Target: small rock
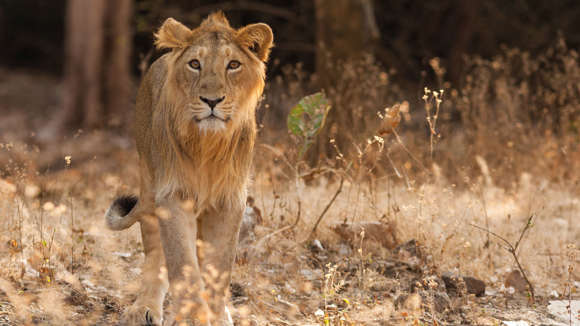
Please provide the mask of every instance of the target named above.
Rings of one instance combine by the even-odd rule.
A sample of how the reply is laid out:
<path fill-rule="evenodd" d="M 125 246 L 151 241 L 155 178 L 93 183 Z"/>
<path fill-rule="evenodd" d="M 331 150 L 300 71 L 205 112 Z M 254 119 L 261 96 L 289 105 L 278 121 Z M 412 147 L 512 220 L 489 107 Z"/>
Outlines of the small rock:
<path fill-rule="evenodd" d="M 465 276 L 461 276 L 462 281 L 464 282 L 467 293 L 476 295 L 477 296 L 482 296 L 485 294 L 485 290 L 486 286 L 484 281 L 477 279 L 473 277 Z M 443 273 L 442 278 L 445 284 L 447 291 L 456 294 L 459 288 L 459 282 L 461 282 L 458 277 L 450 273 Z"/>
<path fill-rule="evenodd" d="M 416 257 L 420 256 L 421 251 L 418 242 L 414 239 L 412 239 L 396 247 L 393 251 L 396 254 L 402 254 L 400 253 L 405 252 L 412 256 Z"/>
<path fill-rule="evenodd" d="M 321 243 L 318 239 L 315 239 L 313 242 L 313 246 L 315 246 L 319 251 L 323 251 L 325 250 Z"/>
<path fill-rule="evenodd" d="M 482 296 L 486 293 L 485 292 L 486 285 L 484 281 L 477 279 L 473 277 L 465 276 L 463 276 L 463 279 L 466 285 L 468 293 L 473 294 L 477 296 Z"/>
<path fill-rule="evenodd" d="M 512 287 L 516 290 L 521 293 L 523 293 L 527 291 L 527 283 L 521 274 L 519 270 L 514 270 L 508 274 L 504 283 L 505 287 L 507 288 Z"/>
<path fill-rule="evenodd" d="M 315 239 L 309 243 L 308 246 L 307 246 L 311 253 L 316 254 L 318 258 L 318 254 L 322 254 L 326 252 L 326 251 L 321 241 L 317 239 Z"/>
<path fill-rule="evenodd" d="M 451 307 L 451 300 L 447 293 L 443 292 L 436 292 L 434 296 L 434 298 L 435 310 L 440 313 L 443 312 Z"/>
<path fill-rule="evenodd" d="M 230 285 L 230 291 L 232 300 L 235 304 L 243 302 L 247 299 L 247 295 L 245 289 L 243 285 L 237 282 L 232 282 Z"/>
<path fill-rule="evenodd" d="M 422 285 L 421 287 L 418 287 L 419 291 L 424 302 L 429 305 L 433 304 L 436 311 L 439 312 L 443 312 L 451 307 L 451 300 L 446 292 L 445 282 L 435 275 L 431 275 L 426 277 L 421 281 Z"/>
<path fill-rule="evenodd" d="M 330 228 L 346 242 L 352 245 L 360 245 L 361 234 L 364 230 L 364 235 L 363 242 L 373 241 L 388 249 L 393 249 L 398 242 L 397 237 L 397 231 L 395 225 L 392 223 L 385 223 L 373 221 L 363 221 L 359 222 L 355 222 L 349 223 L 345 222 L 341 223 L 335 223 Z"/>

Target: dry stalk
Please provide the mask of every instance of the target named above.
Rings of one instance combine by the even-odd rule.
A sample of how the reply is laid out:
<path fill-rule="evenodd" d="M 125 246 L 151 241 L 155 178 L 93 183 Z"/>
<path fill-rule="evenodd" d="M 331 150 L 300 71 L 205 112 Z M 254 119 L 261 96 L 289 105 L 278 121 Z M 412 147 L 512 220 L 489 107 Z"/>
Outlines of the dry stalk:
<path fill-rule="evenodd" d="M 297 198 L 297 207 L 298 205 L 297 212 L 297 216 L 295 221 L 292 226 L 292 227 L 296 227 L 298 224 L 300 220 L 301 216 L 301 203 L 300 198 Z"/>
<path fill-rule="evenodd" d="M 438 134 L 436 128 L 439 115 L 440 106 L 442 102 L 442 98 L 444 90 L 437 91 L 433 91 L 425 87 L 424 91 L 424 95 L 422 98 L 425 103 L 425 110 L 427 115 L 426 120 L 428 124 L 430 136 L 430 156 L 431 160 L 433 159 L 434 141 L 434 137 Z M 432 115 L 432 102 L 435 102 L 435 111 Z"/>
<path fill-rule="evenodd" d="M 567 308 L 569 317 L 569 325 L 572 326 L 573 324 L 572 298 L 573 285 L 573 281 L 574 263 L 576 259 L 576 248 L 574 244 L 571 243 L 567 245 L 568 269 L 567 267 L 568 274 L 568 278 L 566 284 L 568 291 L 568 304 Z"/>
<path fill-rule="evenodd" d="M 69 189 L 69 194 L 68 192 L 69 198 L 69 204 L 71 213 L 70 215 L 71 223 L 70 227 L 71 237 L 71 268 L 70 266 L 71 273 L 74 273 L 74 265 L 75 245 L 75 241 L 74 237 L 75 233 L 75 226 L 74 211 L 73 200 L 72 189 Z M 71 164 L 71 156 L 66 155 L 64 159 L 65 159 L 65 170 L 70 170 Z"/>
<path fill-rule="evenodd" d="M 478 193 L 480 197 L 482 206 L 484 212 L 485 220 L 485 227 L 488 231 L 489 229 L 489 217 L 487 209 L 487 205 L 486 201 L 485 196 L 481 187 L 479 187 L 479 189 Z M 486 241 L 484 246 L 485 248 L 489 248 L 489 247 L 491 243 L 490 237 L 490 233 L 486 233 Z M 488 266 L 491 267 L 491 252 L 487 249 L 487 254 Z"/>
<path fill-rule="evenodd" d="M 285 226 L 281 228 L 266 235 L 257 241 L 254 247 L 258 247 L 262 245 L 270 238 L 287 230 L 295 228 L 298 224 L 301 218 L 301 202 L 298 198 L 298 209 L 297 216 L 293 224 Z"/>
<path fill-rule="evenodd" d="M 398 143 L 411 158 L 416 162 L 417 162 L 420 167 L 425 171 L 429 173 L 429 169 L 427 169 L 423 163 L 414 155 L 410 152 L 410 151 L 404 144 L 398 133 L 394 130 L 393 133 L 395 136 Z"/>
<path fill-rule="evenodd" d="M 339 186 L 337 190 L 334 195 L 321 213 L 316 222 L 310 234 L 309 239 L 314 235 L 319 224 L 322 220 L 325 215 L 334 202 L 338 196 L 342 191 L 344 180 L 344 176 L 342 176 L 340 182 Z"/>
<path fill-rule="evenodd" d="M 359 281 L 359 288 L 363 288 L 364 286 L 364 278 L 365 272 L 364 265 L 363 244 L 365 236 L 365 230 L 363 229 L 360 234 L 360 240 L 358 252 L 359 253 L 360 265 L 359 270 L 360 268 Z"/>
<path fill-rule="evenodd" d="M 20 257 L 21 255 L 20 268 L 21 268 L 20 275 L 21 281 L 24 276 L 25 270 L 25 263 L 24 252 L 23 247 L 24 249 L 23 238 L 23 227 L 24 219 L 22 211 L 23 207 L 21 207 L 21 202 L 17 201 L 17 214 L 19 222 L 18 229 L 19 235 Z"/>
<path fill-rule="evenodd" d="M 500 240 L 508 247 L 504 247 L 507 251 L 511 253 L 517 266 L 528 286 L 531 297 L 532 303 L 535 303 L 535 293 L 534 288 L 519 260 L 517 254 L 517 250 L 525 234 L 529 229 L 532 225 L 532 221 L 536 214 L 531 214 L 527 221 L 525 226 L 522 230 L 519 237 L 514 246 L 507 240 L 503 237 L 485 228 L 472 224 L 470 224 L 471 226 L 488 233 L 488 234 L 492 235 Z"/>

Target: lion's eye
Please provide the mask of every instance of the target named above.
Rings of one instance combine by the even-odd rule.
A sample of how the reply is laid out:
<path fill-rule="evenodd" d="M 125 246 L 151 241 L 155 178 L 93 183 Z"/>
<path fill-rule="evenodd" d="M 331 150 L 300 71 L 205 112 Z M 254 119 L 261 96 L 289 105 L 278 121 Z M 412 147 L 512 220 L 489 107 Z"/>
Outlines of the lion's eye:
<path fill-rule="evenodd" d="M 229 70 L 233 70 L 238 69 L 241 65 L 241 63 L 240 62 L 236 60 L 233 60 L 229 62 L 227 68 Z"/>
<path fill-rule="evenodd" d="M 194 59 L 188 62 L 189 67 L 195 70 L 199 70 L 201 69 L 201 65 L 199 61 L 200 60 Z"/>

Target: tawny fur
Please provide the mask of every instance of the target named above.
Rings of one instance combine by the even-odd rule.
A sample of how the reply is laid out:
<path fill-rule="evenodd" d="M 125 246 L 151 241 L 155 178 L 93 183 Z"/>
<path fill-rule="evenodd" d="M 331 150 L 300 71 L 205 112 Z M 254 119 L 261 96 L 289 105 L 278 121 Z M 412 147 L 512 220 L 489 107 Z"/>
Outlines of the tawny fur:
<path fill-rule="evenodd" d="M 135 138 L 140 158 L 141 190 L 140 199 L 125 198 L 115 201 L 106 214 L 107 223 L 111 229 L 125 229 L 136 221 L 140 222 L 146 258 L 143 270 L 143 286 L 136 302 L 127 311 L 123 320 L 126 324 L 161 323 L 163 298 L 167 289 L 167 280 L 162 275 L 166 265 L 171 286 L 183 279 L 183 265 L 189 265 L 196 274 L 193 279 L 199 289 L 204 289 L 199 274 L 212 267 L 224 275 L 228 284 L 246 193 L 256 132 L 255 109 L 264 88 L 265 66 L 273 42 L 272 30 L 266 24 L 252 24 L 237 30 L 232 28 L 222 12 L 209 16 L 198 28 L 191 30 L 172 18 L 167 19 L 155 35 L 157 48 L 172 50 L 153 63 L 141 84 L 137 98 L 135 121 Z M 205 304 L 214 316 L 213 325 L 231 325 L 224 313 L 224 296 L 228 287 L 224 285 L 224 292 L 215 294 L 216 300 Z M 212 246 L 213 255 L 204 255 L 203 261 L 198 258 L 195 242 L 200 239 Z M 224 101 L 211 110 L 203 102 L 203 98 L 220 98 Z M 156 207 L 167 207 L 172 216 L 161 219 L 155 217 Z M 183 200 L 193 202 L 193 210 L 189 212 L 180 208 Z M 192 59 L 199 60 L 201 68 L 195 69 L 188 66 Z M 239 68 L 228 68 L 231 60 L 242 62 Z M 216 118 L 201 117 L 205 112 L 213 112 Z"/>

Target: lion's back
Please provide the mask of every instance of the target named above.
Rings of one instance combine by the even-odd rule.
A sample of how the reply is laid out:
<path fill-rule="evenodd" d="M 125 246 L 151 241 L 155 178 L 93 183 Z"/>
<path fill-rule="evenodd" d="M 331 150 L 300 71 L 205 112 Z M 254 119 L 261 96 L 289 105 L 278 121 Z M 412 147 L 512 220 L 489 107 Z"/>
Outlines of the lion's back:
<path fill-rule="evenodd" d="M 142 80 L 137 95 L 133 131 L 136 142 L 138 153 L 142 156 L 146 155 L 150 158 L 152 146 L 152 121 L 154 108 L 159 102 L 161 91 L 167 76 L 167 66 L 166 59 L 167 55 L 163 55 L 152 63 Z"/>

